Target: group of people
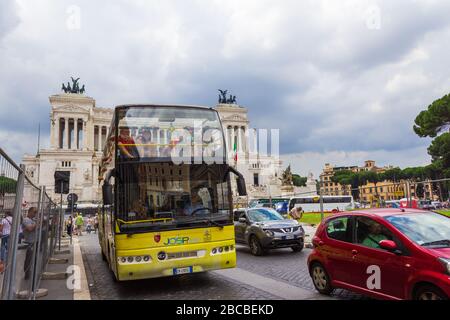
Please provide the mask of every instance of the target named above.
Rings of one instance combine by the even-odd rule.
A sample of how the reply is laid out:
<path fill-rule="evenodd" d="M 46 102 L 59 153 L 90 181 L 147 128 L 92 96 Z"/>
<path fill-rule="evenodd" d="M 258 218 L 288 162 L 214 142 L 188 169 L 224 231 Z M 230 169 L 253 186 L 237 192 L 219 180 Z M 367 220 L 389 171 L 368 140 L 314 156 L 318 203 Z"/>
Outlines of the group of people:
<path fill-rule="evenodd" d="M 98 224 L 98 217 L 97 213 L 93 218 L 90 214 L 87 218 L 86 222 L 81 213 L 77 213 L 73 215 L 75 216 L 70 215 L 65 222 L 66 228 L 66 232 L 69 237 L 72 237 L 73 235 L 82 236 L 84 226 L 86 225 L 86 232 L 89 233 L 93 230 L 97 234 Z"/>
<path fill-rule="evenodd" d="M 158 147 L 158 142 L 152 136 L 152 129 L 148 127 L 142 128 L 140 134 L 135 138 L 132 137 L 129 128 L 124 127 L 119 130 L 118 145 L 122 158 L 129 159 L 161 157 L 170 157 L 172 151 L 178 143 L 183 142 L 183 137 L 179 137 L 178 139 L 171 139 L 167 145 Z"/>

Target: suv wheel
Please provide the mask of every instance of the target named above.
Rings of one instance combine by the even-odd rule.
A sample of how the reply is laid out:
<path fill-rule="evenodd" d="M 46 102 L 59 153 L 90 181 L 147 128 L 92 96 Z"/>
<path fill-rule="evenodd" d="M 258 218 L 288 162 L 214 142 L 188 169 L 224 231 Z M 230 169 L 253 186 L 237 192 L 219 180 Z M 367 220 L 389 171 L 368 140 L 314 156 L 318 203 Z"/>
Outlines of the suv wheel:
<path fill-rule="evenodd" d="M 423 285 L 417 290 L 416 291 L 414 298 L 416 300 L 448 300 L 449 298 L 438 288 L 432 285 Z"/>
<path fill-rule="evenodd" d="M 310 272 L 313 282 L 314 285 L 317 291 L 322 294 L 329 295 L 333 290 L 330 283 L 330 279 L 324 267 L 320 263 L 316 262 L 314 263 L 313 263 L 311 267 Z"/>
<path fill-rule="evenodd" d="M 265 252 L 265 251 L 260 243 L 258 239 L 255 235 L 252 235 L 250 238 L 249 243 L 250 249 L 252 254 L 256 256 L 260 256 L 264 254 Z"/>

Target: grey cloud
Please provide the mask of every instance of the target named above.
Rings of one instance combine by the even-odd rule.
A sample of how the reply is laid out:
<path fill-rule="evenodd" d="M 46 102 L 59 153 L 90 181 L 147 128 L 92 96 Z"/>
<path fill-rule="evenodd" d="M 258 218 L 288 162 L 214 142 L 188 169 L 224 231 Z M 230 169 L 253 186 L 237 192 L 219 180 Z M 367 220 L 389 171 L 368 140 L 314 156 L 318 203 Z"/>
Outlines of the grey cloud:
<path fill-rule="evenodd" d="M 262 128 L 280 128 L 282 153 L 314 152 L 323 153 L 335 150 L 350 152 L 385 150 L 380 156 L 385 156 L 391 151 L 409 150 L 425 146 L 428 140 L 420 139 L 412 132 L 412 121 L 417 113 L 435 99 L 448 92 L 450 63 L 444 52 L 450 51 L 450 45 L 440 40 L 449 38 L 448 3 L 442 2 L 378 1 L 382 13 L 380 30 L 367 30 L 364 13 L 372 1 L 349 1 L 342 4 L 335 1 L 286 1 L 280 4 L 274 1 L 214 1 L 207 4 L 202 1 L 118 1 L 99 4 L 88 0 L 55 2 L 40 0 L 25 3 L 18 16 L 13 2 L 2 2 L 2 6 L 17 20 L 7 21 L 0 12 L 0 37 L 3 41 L 0 51 L 0 130 L 33 136 L 39 121 L 48 134 L 48 96 L 59 92 L 61 83 L 76 75 L 86 84 L 87 94 L 95 98 L 98 106 L 112 106 L 124 103 L 152 102 L 214 105 L 217 100 L 217 88 L 226 88 L 238 97 L 238 102 L 248 108 L 252 126 Z M 72 3 L 80 7 L 81 27 L 78 31 L 66 28 L 67 9 Z M 410 57 L 417 50 L 424 53 L 424 57 Z"/>

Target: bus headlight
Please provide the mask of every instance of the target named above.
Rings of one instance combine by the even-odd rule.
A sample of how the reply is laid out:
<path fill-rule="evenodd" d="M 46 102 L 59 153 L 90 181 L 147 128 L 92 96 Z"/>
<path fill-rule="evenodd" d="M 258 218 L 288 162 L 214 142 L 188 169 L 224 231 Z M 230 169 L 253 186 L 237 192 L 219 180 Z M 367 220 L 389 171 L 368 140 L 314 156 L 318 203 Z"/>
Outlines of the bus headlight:
<path fill-rule="evenodd" d="M 133 264 L 146 263 L 150 261 L 151 261 L 151 257 L 148 255 L 144 256 L 131 256 L 119 257 L 117 258 L 120 265 L 121 264 Z"/>

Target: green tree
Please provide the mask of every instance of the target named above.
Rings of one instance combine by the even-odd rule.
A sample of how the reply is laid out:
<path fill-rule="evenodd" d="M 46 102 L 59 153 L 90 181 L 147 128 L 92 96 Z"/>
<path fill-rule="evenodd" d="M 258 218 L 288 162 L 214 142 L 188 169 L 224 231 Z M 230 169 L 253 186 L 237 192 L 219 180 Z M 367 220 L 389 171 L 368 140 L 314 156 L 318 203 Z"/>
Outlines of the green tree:
<path fill-rule="evenodd" d="M 294 186 L 301 187 L 306 186 L 307 178 L 308 177 L 301 177 L 301 176 L 297 174 L 294 174 L 292 175 L 293 181 Z"/>
<path fill-rule="evenodd" d="M 434 139 L 428 149 L 428 152 L 432 158 L 432 167 L 426 168 L 425 170 L 426 176 L 431 175 L 435 179 L 447 177 L 450 164 L 450 132 L 442 132 L 450 126 L 450 94 L 448 94 L 443 97 L 435 101 L 425 110 L 419 113 L 415 120 L 415 124 L 413 127 L 415 133 L 421 137 L 430 137 Z M 441 201 L 443 199 L 443 194 L 447 196 L 449 184 L 440 182 L 435 185 L 440 194 Z"/>
<path fill-rule="evenodd" d="M 358 173 L 353 172 L 350 170 L 342 170 L 336 172 L 331 179 L 331 181 L 335 183 L 339 183 L 342 187 L 344 194 L 347 192 L 346 187 L 350 185 L 352 190 L 351 191 L 352 195 L 355 199 L 359 199 L 360 194 L 359 193 L 359 187 L 361 182 L 360 179 L 360 174 Z"/>
<path fill-rule="evenodd" d="M 450 133 L 447 132 L 442 134 L 434 139 L 428 149 L 428 153 L 431 155 L 433 163 L 438 162 L 442 168 L 446 168 L 450 167 Z"/>
<path fill-rule="evenodd" d="M 419 113 L 415 120 L 415 124 L 413 128 L 416 134 L 422 137 L 430 137 L 434 138 L 439 134 L 450 124 L 450 94 L 448 94 L 443 97 L 435 101 L 425 110 Z"/>
<path fill-rule="evenodd" d="M 4 195 L 6 193 L 15 193 L 16 185 L 16 180 L 7 177 L 1 176 L 0 177 L 0 195 Z"/>

